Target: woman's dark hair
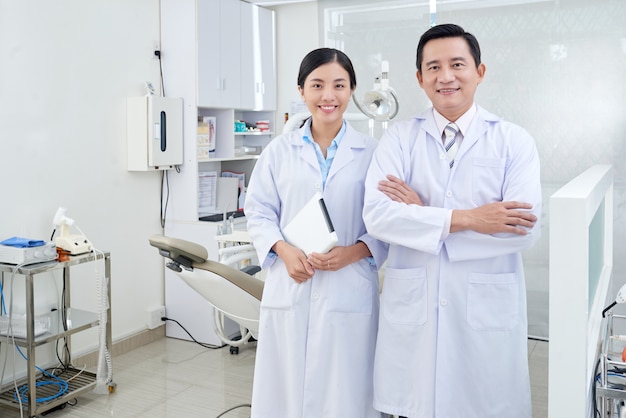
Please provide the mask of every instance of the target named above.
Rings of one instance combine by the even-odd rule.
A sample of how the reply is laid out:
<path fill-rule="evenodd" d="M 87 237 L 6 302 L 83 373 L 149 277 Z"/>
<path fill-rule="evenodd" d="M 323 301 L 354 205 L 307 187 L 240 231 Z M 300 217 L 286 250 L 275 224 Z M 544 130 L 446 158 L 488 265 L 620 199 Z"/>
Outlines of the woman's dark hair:
<path fill-rule="evenodd" d="M 479 44 L 475 36 L 467 32 L 460 26 L 453 24 L 441 24 L 433 27 L 426 31 L 421 37 L 418 44 L 416 61 L 417 71 L 421 73 L 421 66 L 423 59 L 423 50 L 426 43 L 432 40 L 441 38 L 458 37 L 465 39 L 469 46 L 470 52 L 474 59 L 477 68 L 481 62 L 481 53 Z"/>
<path fill-rule="evenodd" d="M 319 48 L 308 53 L 303 59 L 300 66 L 297 83 L 300 88 L 304 88 L 305 81 L 309 74 L 322 65 L 333 62 L 337 62 L 348 72 L 350 80 L 350 87 L 353 91 L 356 87 L 356 75 L 351 61 L 345 53 L 339 50 L 332 48 Z"/>

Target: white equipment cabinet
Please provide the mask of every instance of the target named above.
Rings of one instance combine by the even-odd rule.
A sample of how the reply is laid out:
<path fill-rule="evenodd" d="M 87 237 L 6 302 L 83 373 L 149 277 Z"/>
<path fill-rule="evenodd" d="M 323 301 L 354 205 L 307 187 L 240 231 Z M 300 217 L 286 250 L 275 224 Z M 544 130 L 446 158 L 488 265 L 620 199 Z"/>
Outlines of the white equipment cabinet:
<path fill-rule="evenodd" d="M 141 171 L 169 169 L 183 163 L 183 106 L 182 99 L 177 98 L 154 96 L 145 96 L 141 97 L 131 97 L 127 99 L 127 153 L 129 171 Z"/>
<path fill-rule="evenodd" d="M 16 275 L 23 275 L 25 280 L 26 312 L 26 338 L 9 339 L 16 345 L 25 349 L 24 355 L 27 359 L 27 377 L 17 384 L 21 387 L 24 383 L 28 385 L 28 400 L 23 402 L 23 407 L 30 417 L 34 417 L 66 402 L 89 390 L 93 390 L 96 384 L 96 374 L 88 371 L 74 368 L 71 364 L 71 336 L 94 327 L 98 327 L 100 323 L 98 313 L 79 310 L 71 308 L 70 297 L 70 267 L 104 259 L 105 270 L 104 274 L 107 279 L 107 297 L 109 308 L 107 309 L 106 342 L 109 352 L 112 347 L 111 320 L 110 254 L 105 252 L 96 255 L 89 253 L 70 257 L 69 261 L 60 262 L 54 261 L 23 266 L 16 270 Z M 37 275 L 59 269 L 63 272 L 64 306 L 49 314 L 50 326 L 49 331 L 35 337 L 35 309 L 34 280 Z M 48 344 L 55 343 L 62 338 L 66 338 L 67 350 L 63 350 L 63 363 L 71 365 L 59 373 L 58 377 L 68 383 L 68 390 L 60 396 L 54 397 L 56 390 L 36 385 L 40 380 L 51 381 L 50 377 L 41 377 L 36 368 L 36 348 Z M 19 410 L 19 405 L 15 400 L 15 389 L 12 382 L 0 392 L 0 407 L 9 407 Z M 0 272 L 4 279 L 11 275 L 16 266 L 8 264 L 0 264 Z M 116 386 L 112 381 L 107 383 L 109 392 L 113 392 Z M 48 399 L 36 402 L 40 398 Z M 8 340 L 3 337 L 2 343 Z"/>
<path fill-rule="evenodd" d="M 218 223 L 199 221 L 199 185 L 199 175 L 205 172 L 245 172 L 246 186 L 258 156 L 241 153 L 248 149 L 261 150 L 273 137 L 276 101 L 275 43 L 274 11 L 238 0 L 161 0 L 161 58 L 168 95 L 183 98 L 184 161 L 179 174 L 171 172 L 169 177 L 170 195 L 165 225 L 165 235 L 194 242 L 207 247 L 210 260 L 219 261 L 216 237 Z M 199 341 L 214 344 L 221 343 L 212 328 L 213 310 L 209 304 L 172 272 L 165 268 L 165 300 L 167 316 L 178 321 Z M 215 152 L 207 157 L 198 155 L 198 117 L 211 116 L 216 118 Z M 270 120 L 270 132 L 235 132 L 234 120 L 245 120 L 251 123 L 262 120 Z M 190 338 L 177 324 L 167 321 L 166 336 L 186 339 Z M 245 225 L 245 218 L 235 218 L 235 225 Z"/>

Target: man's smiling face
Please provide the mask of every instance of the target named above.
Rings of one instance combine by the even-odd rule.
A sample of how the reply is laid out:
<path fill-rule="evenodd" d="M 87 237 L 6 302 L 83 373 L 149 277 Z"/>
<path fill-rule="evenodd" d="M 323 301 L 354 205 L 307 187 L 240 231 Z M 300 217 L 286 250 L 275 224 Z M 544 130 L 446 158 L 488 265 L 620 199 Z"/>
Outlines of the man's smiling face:
<path fill-rule="evenodd" d="M 454 121 L 468 110 L 474 102 L 474 95 L 477 87 L 483 79 L 486 67 L 482 63 L 477 67 L 466 40 L 461 37 L 448 37 L 430 40 L 424 45 L 421 70 L 416 73 L 420 85 L 424 90 L 431 101 L 435 109 L 449 120 Z"/>

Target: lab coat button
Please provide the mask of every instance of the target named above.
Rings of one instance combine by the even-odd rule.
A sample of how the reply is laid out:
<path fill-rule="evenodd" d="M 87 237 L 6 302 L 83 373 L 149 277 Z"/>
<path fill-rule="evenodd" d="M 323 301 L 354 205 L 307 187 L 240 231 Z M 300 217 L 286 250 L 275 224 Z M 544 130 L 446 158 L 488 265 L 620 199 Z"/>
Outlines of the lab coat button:
<path fill-rule="evenodd" d="M 451 197 L 452 196 L 452 192 L 451 191 L 447 191 L 446 195 L 447 197 Z"/>
<path fill-rule="evenodd" d="M 318 298 L 319 300 L 319 295 L 320 294 L 317 293 L 313 294 L 313 299 L 317 300 Z"/>
<path fill-rule="evenodd" d="M 440 302 L 441 306 L 445 306 L 444 307 L 447 305 L 447 301 L 446 299 L 442 299 Z"/>
<path fill-rule="evenodd" d="M 443 160 L 447 158 L 446 154 L 442 154 L 444 153 L 440 154 L 440 159 Z"/>
<path fill-rule="evenodd" d="M 316 190 L 321 190 L 321 184 L 319 183 L 315 183 L 314 187 L 315 187 Z"/>

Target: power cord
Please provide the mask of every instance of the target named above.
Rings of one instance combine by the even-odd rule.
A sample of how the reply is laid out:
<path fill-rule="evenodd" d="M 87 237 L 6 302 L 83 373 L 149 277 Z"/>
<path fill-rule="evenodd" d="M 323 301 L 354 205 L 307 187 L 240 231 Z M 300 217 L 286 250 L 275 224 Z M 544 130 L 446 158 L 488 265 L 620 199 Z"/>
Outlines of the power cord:
<path fill-rule="evenodd" d="M 154 53 L 155 57 L 159 60 L 159 65 L 161 84 L 162 93 L 163 97 L 165 97 L 165 93 L 164 82 L 163 72 L 161 56 L 161 51 L 159 50 L 155 50 Z"/>
<path fill-rule="evenodd" d="M 206 348 L 211 349 L 219 349 L 225 347 L 225 344 L 218 346 L 210 344 L 203 343 L 196 340 L 183 325 L 178 322 L 177 320 L 165 317 L 161 317 L 161 320 L 165 322 L 166 321 L 171 321 L 175 323 L 183 329 L 192 340 L 199 345 Z"/>
<path fill-rule="evenodd" d="M 250 407 L 251 409 L 251 404 L 242 404 L 238 405 L 226 410 L 216 417 L 216 418 L 220 418 L 221 417 L 227 413 L 235 409 L 237 409 L 243 407 Z"/>
<path fill-rule="evenodd" d="M 161 227 L 164 228 L 165 226 L 165 222 L 167 209 L 169 198 L 169 183 L 168 170 L 162 170 L 161 187 L 161 206 L 160 217 Z M 167 193 L 164 197 L 164 186 L 165 184 L 165 189 Z"/>
<path fill-rule="evenodd" d="M 169 185 L 168 170 L 162 170 L 161 187 L 161 210 L 160 217 L 161 227 L 164 228 L 169 197 Z M 164 84 L 163 67 L 162 66 L 161 51 L 157 49 L 158 50 L 154 50 L 154 56 L 158 59 L 159 63 L 160 77 L 161 91 L 162 97 L 166 97 L 165 89 Z M 174 167 L 177 173 L 180 173 L 180 166 L 177 165 Z M 164 183 L 165 183 L 167 195 L 168 196 L 164 197 Z"/>

